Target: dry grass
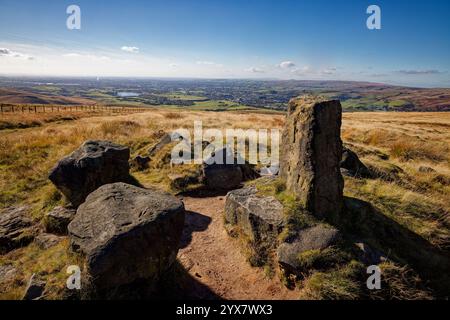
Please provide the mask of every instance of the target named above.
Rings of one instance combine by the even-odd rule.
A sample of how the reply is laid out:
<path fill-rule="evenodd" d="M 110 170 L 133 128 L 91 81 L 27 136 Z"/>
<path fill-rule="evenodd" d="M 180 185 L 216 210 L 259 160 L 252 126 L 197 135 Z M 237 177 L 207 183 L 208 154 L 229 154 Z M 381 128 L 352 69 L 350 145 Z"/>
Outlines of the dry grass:
<path fill-rule="evenodd" d="M 450 249 L 450 201 L 450 113 L 349 113 L 344 115 L 342 135 L 344 142 L 349 143 L 360 156 L 363 162 L 380 172 L 379 178 L 368 180 L 346 179 L 346 195 L 356 197 L 370 202 L 384 214 L 410 230 L 420 235 L 436 246 L 446 250 Z M 166 132 L 179 128 L 193 129 L 194 121 L 202 120 L 204 128 L 221 128 L 264 129 L 281 128 L 284 122 L 284 116 L 277 114 L 259 114 L 243 112 L 170 112 L 166 110 L 153 109 L 147 112 L 126 115 L 86 114 L 77 113 L 75 119 L 59 119 L 50 114 L 25 115 L 23 119 L 0 116 L 0 123 L 39 122 L 39 127 L 29 126 L 23 129 L 0 130 L 0 208 L 21 204 L 32 205 L 34 221 L 39 222 L 47 211 L 63 201 L 56 190 L 47 179 L 48 172 L 59 159 L 71 152 L 88 139 L 106 139 L 130 146 L 133 155 L 142 154 Z M 58 274 L 69 261 L 60 247 L 45 252 L 32 245 L 0 258 L 0 264 L 18 261 L 19 275 L 16 282 L 0 298 L 18 297 L 31 270 Z M 320 289 L 324 296 L 351 298 L 357 288 L 343 280 L 342 286 L 348 286 L 348 291 L 336 292 L 342 288 L 321 286 L 322 281 L 334 281 L 324 274 L 319 274 L 309 282 L 310 297 L 314 297 Z M 151 168 L 146 171 L 133 174 L 145 186 L 155 185 L 168 189 L 167 170 Z M 418 169 L 422 166 L 435 169 L 432 173 Z M 53 262 L 55 257 L 62 260 L 46 264 L 45 259 Z M 349 270 L 341 270 L 341 275 Z"/>

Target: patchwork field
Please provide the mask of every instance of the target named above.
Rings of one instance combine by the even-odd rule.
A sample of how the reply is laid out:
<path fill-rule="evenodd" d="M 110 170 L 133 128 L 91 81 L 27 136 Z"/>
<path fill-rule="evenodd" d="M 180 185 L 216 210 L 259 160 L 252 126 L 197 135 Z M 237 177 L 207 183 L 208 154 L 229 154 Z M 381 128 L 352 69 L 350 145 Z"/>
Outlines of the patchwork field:
<path fill-rule="evenodd" d="M 450 247 L 450 113 L 344 113 L 342 137 L 346 146 L 356 152 L 362 161 L 376 176 L 369 179 L 345 178 L 345 195 L 369 202 L 384 216 L 440 254 L 449 256 Z M 84 113 L 80 114 L 37 115 L 34 120 L 32 115 L 11 114 L 0 118 L 0 209 L 29 205 L 33 222 L 42 229 L 45 224 L 45 214 L 55 207 L 64 203 L 62 196 L 48 180 L 48 173 L 57 161 L 77 148 L 85 141 L 93 139 L 109 140 L 131 147 L 132 157 L 143 154 L 166 132 L 180 128 L 192 129 L 195 121 L 202 120 L 204 128 L 268 128 L 282 128 L 285 115 L 280 113 L 267 114 L 247 111 L 217 112 L 153 109 L 146 112 L 122 115 Z M 57 245 L 44 249 L 34 242 L 26 246 L 0 256 L 0 267 L 10 266 L 10 276 L 0 283 L 0 299 L 10 298 L 20 299 L 28 280 L 33 273 L 39 273 L 47 279 L 48 299 L 62 299 L 65 283 L 67 265 L 76 264 L 76 258 L 67 252 L 68 242 L 64 237 Z M 428 268 L 419 261 L 412 267 L 410 261 L 401 259 L 385 266 L 386 273 L 391 276 L 388 297 L 404 299 L 449 297 L 448 275 L 431 275 L 433 267 Z M 362 298 L 352 292 L 352 283 L 335 283 L 320 273 L 305 279 L 300 288 L 290 292 L 271 286 L 274 275 L 256 268 L 253 281 L 268 291 L 261 297 L 274 299 L 289 298 L 323 299 Z M 143 171 L 133 171 L 133 176 L 145 187 L 153 186 L 172 192 L 168 176 L 175 170 L 161 160 Z M 220 297 L 257 298 L 246 294 L 245 287 L 238 292 L 227 290 L 227 273 L 234 270 L 220 270 L 225 273 L 219 282 L 206 277 L 196 280 L 206 283 L 212 292 Z M 210 205 L 216 210 L 208 215 L 218 220 L 223 199 L 218 198 Z M 207 204 L 189 199 L 188 206 L 195 208 L 208 208 Z M 183 250 L 179 268 L 187 269 L 186 254 Z M 415 251 L 412 241 L 411 246 L 394 250 Z M 16 124 L 22 122 L 36 124 L 21 127 Z M 195 239 L 200 244 L 208 240 L 204 238 Z M 241 272 L 252 272 L 243 267 Z M 268 281 L 265 287 L 261 282 Z"/>

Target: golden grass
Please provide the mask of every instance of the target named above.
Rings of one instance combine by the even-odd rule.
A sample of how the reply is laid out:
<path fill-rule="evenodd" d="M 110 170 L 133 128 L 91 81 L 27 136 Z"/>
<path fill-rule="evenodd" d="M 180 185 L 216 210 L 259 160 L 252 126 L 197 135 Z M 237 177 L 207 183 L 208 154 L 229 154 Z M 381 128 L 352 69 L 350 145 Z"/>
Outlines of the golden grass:
<path fill-rule="evenodd" d="M 343 117 L 342 138 L 357 152 L 364 163 L 380 171 L 379 178 L 368 180 L 346 179 L 345 194 L 371 202 L 384 214 L 410 230 L 420 235 L 436 246 L 448 250 L 450 246 L 450 201 L 450 117 L 449 113 L 347 113 Z M 0 208 L 21 204 L 32 205 L 34 221 L 39 222 L 49 210 L 64 200 L 48 180 L 48 172 L 57 161 L 77 148 L 87 139 L 105 139 L 130 146 L 133 157 L 144 153 L 166 132 L 180 128 L 193 129 L 194 121 L 202 120 L 204 128 L 221 128 L 263 129 L 280 128 L 284 125 L 284 115 L 243 112 L 175 112 L 162 109 L 153 109 L 146 112 L 123 115 L 77 113 L 74 119 L 53 119 L 51 114 L 24 115 L 24 119 L 1 116 L 0 121 L 15 123 L 39 121 L 39 127 L 0 130 Z M 0 264 L 16 262 L 19 272 L 17 283 L 8 285 L 8 293 L 0 294 L 0 298 L 19 298 L 30 272 L 41 270 L 62 277 L 61 271 L 70 259 L 61 246 L 43 251 L 32 245 L 13 252 L 0 258 Z M 308 285 L 310 298 L 320 291 L 325 292 L 323 296 L 353 298 L 352 283 L 343 283 L 344 287 L 348 285 L 348 292 L 335 292 L 333 280 L 323 274 L 318 274 Z M 144 172 L 134 172 L 135 177 L 145 186 L 156 185 L 169 191 L 168 169 L 152 167 Z M 418 169 L 422 166 L 433 168 L 436 172 L 425 172 Z M 320 287 L 323 281 L 331 281 L 330 287 Z"/>

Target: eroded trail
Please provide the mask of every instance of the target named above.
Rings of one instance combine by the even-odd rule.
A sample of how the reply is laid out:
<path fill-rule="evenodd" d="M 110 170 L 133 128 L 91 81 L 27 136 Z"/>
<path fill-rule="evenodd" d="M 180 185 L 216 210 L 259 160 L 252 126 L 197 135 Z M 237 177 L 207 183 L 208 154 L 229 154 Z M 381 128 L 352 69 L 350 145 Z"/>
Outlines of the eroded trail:
<path fill-rule="evenodd" d="M 180 262 L 189 274 L 217 296 L 223 299 L 298 299 L 298 292 L 289 290 L 283 286 L 277 276 L 270 280 L 261 268 L 254 268 L 250 266 L 240 249 L 236 239 L 229 238 L 223 226 L 223 213 L 225 201 L 225 197 L 192 198 L 186 196 L 183 200 L 187 211 L 185 226 L 185 230 L 183 234 L 182 247 L 179 252 L 178 257 Z M 197 298 L 209 298 L 200 296 Z"/>

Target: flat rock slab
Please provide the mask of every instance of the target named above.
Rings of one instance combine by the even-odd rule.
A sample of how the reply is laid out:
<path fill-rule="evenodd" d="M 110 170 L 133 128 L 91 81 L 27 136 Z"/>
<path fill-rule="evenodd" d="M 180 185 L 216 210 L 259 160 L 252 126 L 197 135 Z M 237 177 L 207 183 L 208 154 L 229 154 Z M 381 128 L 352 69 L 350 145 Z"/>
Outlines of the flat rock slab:
<path fill-rule="evenodd" d="M 107 141 L 86 141 L 81 147 L 68 156 L 59 161 L 57 165 L 50 171 L 49 178 L 53 183 L 66 197 L 71 202 L 73 206 L 77 207 L 86 200 L 87 195 L 101 186 L 109 183 L 129 181 L 129 163 L 130 151 L 128 147 L 120 145 Z"/>
<path fill-rule="evenodd" d="M 87 272 L 90 283 L 95 290 L 99 291 L 118 288 L 123 285 L 127 285 L 142 279 L 155 282 L 175 261 L 183 228 L 185 212 L 183 203 L 172 195 L 159 191 L 140 188 L 123 183 L 116 183 L 102 186 L 87 197 L 86 202 L 80 206 L 74 219 L 69 225 L 68 229 L 72 248 L 86 257 Z"/>
<path fill-rule="evenodd" d="M 265 236 L 261 231 L 265 230 L 277 234 L 284 224 L 283 206 L 278 200 L 273 197 L 266 197 L 258 195 L 256 187 L 249 187 L 232 191 L 227 194 L 225 208 L 225 214 L 226 222 L 234 225 L 239 224 L 246 230 L 248 235 L 257 239 Z"/>
<path fill-rule="evenodd" d="M 8 208 L 0 212 L 0 253 L 4 253 L 26 245 L 33 240 L 32 223 L 31 219 L 29 217 L 29 208 L 25 206 L 26 207 L 14 207 Z"/>
<path fill-rule="evenodd" d="M 320 224 L 319 225 L 299 231 L 297 239 L 291 243 L 282 243 L 279 247 L 277 252 L 280 265 L 291 270 L 295 270 L 300 267 L 298 258 L 301 253 L 311 250 L 322 250 L 334 244 L 339 239 L 340 235 L 338 230 L 334 228 Z"/>

